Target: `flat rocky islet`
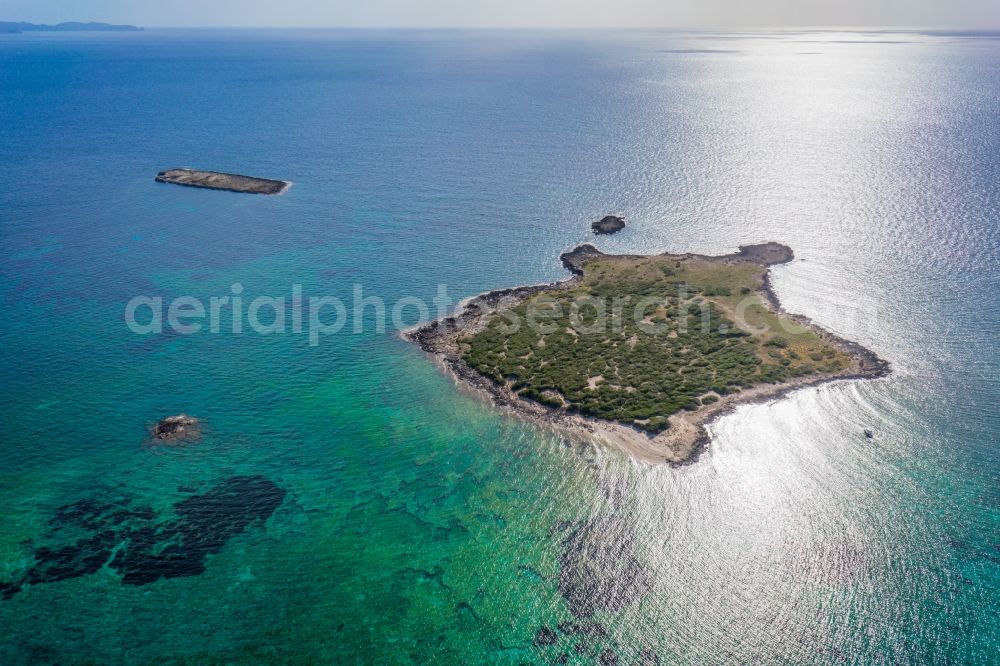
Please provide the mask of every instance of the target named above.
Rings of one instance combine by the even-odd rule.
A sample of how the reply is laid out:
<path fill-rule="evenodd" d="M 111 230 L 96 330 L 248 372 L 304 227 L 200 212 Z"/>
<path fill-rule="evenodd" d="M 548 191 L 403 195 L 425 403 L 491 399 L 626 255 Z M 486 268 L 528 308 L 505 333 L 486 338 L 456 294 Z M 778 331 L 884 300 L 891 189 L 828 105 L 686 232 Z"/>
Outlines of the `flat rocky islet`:
<path fill-rule="evenodd" d="M 468 301 L 459 313 L 412 331 L 408 337 L 441 360 L 464 383 L 486 391 L 497 404 L 513 409 L 516 414 L 610 442 L 649 462 L 685 463 L 708 441 L 704 424 L 737 404 L 772 399 L 792 389 L 839 379 L 878 377 L 888 373 L 888 364 L 866 349 L 828 333 L 805 318 L 785 313 L 770 289 L 768 267 L 793 260 L 793 250 L 776 242 L 741 247 L 738 253 L 716 257 L 693 254 L 641 256 L 604 254 L 589 244 L 580 246 L 560 258 L 575 277 L 559 283 L 489 292 Z M 621 314 L 609 307 L 603 325 L 597 326 L 597 310 L 584 305 L 571 321 L 573 303 L 596 298 L 608 304 L 624 298 Z M 512 333 L 507 325 L 513 320 L 528 321 L 529 310 L 545 327 L 521 325 Z M 631 316 L 639 300 L 650 304 L 640 318 Z"/>
<path fill-rule="evenodd" d="M 158 182 L 209 189 L 222 190 L 245 193 L 273 195 L 281 194 L 292 185 L 289 181 L 274 180 L 221 172 L 195 170 L 184 168 L 177 168 L 159 172 L 154 179 Z"/>

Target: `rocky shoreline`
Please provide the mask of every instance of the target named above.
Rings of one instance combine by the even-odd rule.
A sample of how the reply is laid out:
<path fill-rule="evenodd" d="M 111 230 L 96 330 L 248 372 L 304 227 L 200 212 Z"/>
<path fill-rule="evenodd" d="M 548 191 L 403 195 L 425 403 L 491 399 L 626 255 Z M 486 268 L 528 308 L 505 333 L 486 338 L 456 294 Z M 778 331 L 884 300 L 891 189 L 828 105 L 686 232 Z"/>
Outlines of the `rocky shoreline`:
<path fill-rule="evenodd" d="M 545 425 L 570 435 L 580 435 L 621 448 L 640 460 L 655 464 L 683 465 L 694 461 L 710 440 L 705 425 L 741 405 L 768 402 L 799 389 L 835 381 L 879 378 L 890 374 L 889 363 L 857 343 L 843 339 L 814 324 L 808 317 L 785 312 L 772 288 L 769 271 L 765 272 L 761 297 L 769 309 L 812 331 L 853 359 L 852 366 L 838 372 L 806 376 L 775 384 L 762 384 L 724 396 L 716 402 L 691 411 L 681 411 L 669 417 L 669 428 L 663 433 L 652 435 L 620 423 L 587 417 L 522 398 L 507 387 L 496 383 L 470 367 L 461 357 L 457 339 L 479 330 L 492 313 L 515 305 L 535 294 L 575 286 L 583 273 L 582 265 L 592 258 L 634 260 L 638 255 L 607 255 L 591 245 L 584 244 L 560 255 L 561 264 L 573 275 L 564 281 L 489 291 L 462 302 L 453 314 L 403 333 L 404 338 L 416 344 L 438 362 L 459 384 L 486 398 L 494 405 L 520 418 Z M 717 256 L 665 253 L 659 256 L 671 259 L 697 258 L 710 261 L 731 263 L 748 262 L 767 267 L 791 261 L 795 257 L 790 247 L 776 243 L 740 246 L 737 253 Z"/>

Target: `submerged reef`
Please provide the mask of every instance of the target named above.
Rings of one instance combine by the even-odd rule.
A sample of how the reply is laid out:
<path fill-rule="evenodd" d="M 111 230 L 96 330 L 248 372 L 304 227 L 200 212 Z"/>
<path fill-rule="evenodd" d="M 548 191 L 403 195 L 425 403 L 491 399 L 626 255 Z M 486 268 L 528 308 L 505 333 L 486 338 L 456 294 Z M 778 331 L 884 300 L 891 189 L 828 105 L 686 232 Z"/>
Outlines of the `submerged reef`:
<path fill-rule="evenodd" d="M 592 616 L 597 611 L 618 611 L 646 594 L 650 589 L 651 572 L 638 560 L 634 536 L 620 519 L 607 517 L 594 519 L 576 525 L 562 541 L 563 548 L 560 560 L 559 590 L 574 616 L 584 618 Z M 593 630 L 603 634 L 603 628 L 596 624 Z"/>
<path fill-rule="evenodd" d="M 266 521 L 284 500 L 286 492 L 264 476 L 232 476 L 200 494 L 193 494 L 174 504 L 171 516 L 158 515 L 151 507 L 135 504 L 128 498 L 86 498 L 60 507 L 50 521 L 50 529 L 43 538 L 44 545 L 35 546 L 32 551 L 33 563 L 17 582 L 0 582 L 0 596 L 8 600 L 26 586 L 60 581 L 95 573 L 106 566 L 120 574 L 123 585 L 144 585 L 160 579 L 198 575 L 204 572 L 206 556 L 220 552 L 230 539 L 247 530 L 253 523 Z"/>

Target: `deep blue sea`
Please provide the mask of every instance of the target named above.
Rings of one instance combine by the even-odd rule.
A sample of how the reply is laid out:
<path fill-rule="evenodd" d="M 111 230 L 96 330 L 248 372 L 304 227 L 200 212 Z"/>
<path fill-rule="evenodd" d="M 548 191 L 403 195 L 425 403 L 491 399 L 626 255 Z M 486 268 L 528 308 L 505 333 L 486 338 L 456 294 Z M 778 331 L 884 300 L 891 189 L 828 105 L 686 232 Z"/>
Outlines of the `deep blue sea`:
<path fill-rule="evenodd" d="M 775 33 L 149 30 L 139 33 L 30 33 L 0 36 L 0 569 L 0 663 L 743 664 L 1000 664 L 1000 43 L 996 35 L 857 32 Z M 211 331 L 138 335 L 126 326 L 126 305 L 132 298 L 290 297 L 294 285 L 314 296 L 432 299 L 443 284 L 454 301 L 488 289 L 564 278 L 557 255 L 583 241 L 609 252 L 730 252 L 743 244 L 774 240 L 793 247 L 797 260 L 772 270 L 782 304 L 891 361 L 886 380 L 832 383 L 736 411 L 711 424 L 712 441 L 698 460 L 681 468 L 647 466 L 621 453 L 516 421 L 460 388 L 390 325 L 380 332 L 372 310 L 312 346 L 306 334 Z M 213 169 L 293 181 L 281 197 L 256 196 L 156 184 L 154 174 L 171 166 Z M 150 426 L 178 412 L 202 419 L 203 438 L 182 447 L 150 443 Z M 614 237 L 593 238 L 588 223 L 607 213 L 624 214 L 630 225 Z"/>

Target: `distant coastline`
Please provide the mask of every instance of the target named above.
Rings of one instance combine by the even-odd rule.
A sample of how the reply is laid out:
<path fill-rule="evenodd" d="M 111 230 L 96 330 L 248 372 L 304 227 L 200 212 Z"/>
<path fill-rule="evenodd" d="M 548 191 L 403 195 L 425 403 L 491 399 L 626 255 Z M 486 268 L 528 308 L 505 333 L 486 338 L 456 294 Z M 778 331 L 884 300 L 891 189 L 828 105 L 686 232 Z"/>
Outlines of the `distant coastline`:
<path fill-rule="evenodd" d="M 17 34 L 25 32 L 59 32 L 92 31 L 129 32 L 145 30 L 144 28 L 131 25 L 120 25 L 97 22 L 64 22 L 56 24 L 37 24 L 26 22 L 6 22 L 0 21 L 0 34 Z"/>
<path fill-rule="evenodd" d="M 740 405 L 771 401 L 798 389 L 841 380 L 881 378 L 889 374 L 889 363 L 857 343 L 843 339 L 819 327 L 806 317 L 785 312 L 770 286 L 770 270 L 765 271 L 763 284 L 758 293 L 763 304 L 774 313 L 790 319 L 815 333 L 827 343 L 851 357 L 850 366 L 834 372 L 816 373 L 779 382 L 761 384 L 724 396 L 714 402 L 690 411 L 684 410 L 670 416 L 668 430 L 654 435 L 621 423 L 573 413 L 529 400 L 478 372 L 464 360 L 459 350 L 459 339 L 480 328 L 485 319 L 500 310 L 544 292 L 571 289 L 581 282 L 584 263 L 594 258 L 622 259 L 635 258 L 630 255 L 606 255 L 590 245 L 583 245 L 561 255 L 560 260 L 574 276 L 559 282 L 491 291 L 464 301 L 453 315 L 405 332 L 403 336 L 436 359 L 462 385 L 474 389 L 492 403 L 526 420 L 541 423 L 572 435 L 582 435 L 620 448 L 640 460 L 650 463 L 679 465 L 693 461 L 709 442 L 707 424 Z M 793 259 L 792 249 L 774 242 L 761 245 L 741 246 L 738 253 L 719 256 L 665 254 L 656 256 L 678 260 L 693 258 L 726 264 L 745 262 L 767 267 Z"/>

